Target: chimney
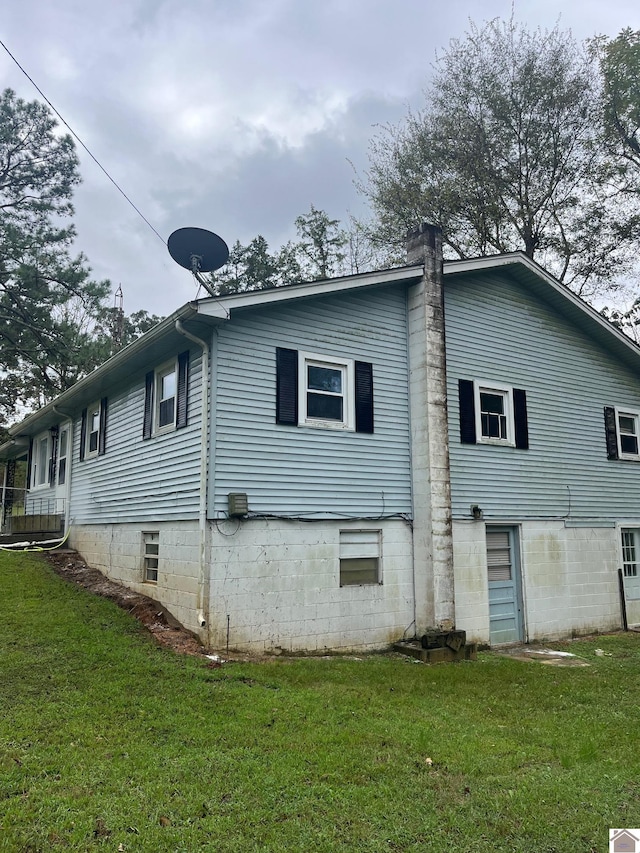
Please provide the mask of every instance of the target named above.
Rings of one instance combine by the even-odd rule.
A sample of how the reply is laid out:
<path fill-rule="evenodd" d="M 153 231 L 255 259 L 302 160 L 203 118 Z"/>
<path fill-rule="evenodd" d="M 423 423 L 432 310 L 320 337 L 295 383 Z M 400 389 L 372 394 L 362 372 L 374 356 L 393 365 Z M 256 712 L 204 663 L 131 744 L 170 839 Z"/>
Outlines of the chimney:
<path fill-rule="evenodd" d="M 424 265 L 423 277 L 409 290 L 409 338 L 411 422 L 414 536 L 414 574 L 416 589 L 416 626 L 418 633 L 434 627 L 438 630 L 452 630 L 455 618 L 448 427 L 442 243 L 442 233 L 439 227 L 424 223 L 408 231 L 407 238 L 407 263 Z"/>

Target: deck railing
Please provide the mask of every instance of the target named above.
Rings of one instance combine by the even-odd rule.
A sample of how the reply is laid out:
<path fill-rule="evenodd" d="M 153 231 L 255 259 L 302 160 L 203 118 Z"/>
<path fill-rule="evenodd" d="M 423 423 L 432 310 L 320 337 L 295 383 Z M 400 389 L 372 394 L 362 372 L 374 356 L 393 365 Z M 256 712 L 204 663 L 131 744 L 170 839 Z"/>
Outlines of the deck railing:
<path fill-rule="evenodd" d="M 5 488 L 0 490 L 0 532 L 5 533 L 42 532 L 59 532 L 63 525 L 65 512 L 65 499 L 53 496 L 40 496 L 36 493 L 22 488 Z"/>

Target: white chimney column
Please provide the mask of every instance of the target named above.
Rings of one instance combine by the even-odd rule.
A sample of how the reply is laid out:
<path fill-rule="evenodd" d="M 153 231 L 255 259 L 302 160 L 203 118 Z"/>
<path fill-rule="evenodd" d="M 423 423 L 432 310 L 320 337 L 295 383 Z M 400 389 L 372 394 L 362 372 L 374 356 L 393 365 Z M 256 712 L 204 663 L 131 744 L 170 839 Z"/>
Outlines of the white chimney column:
<path fill-rule="evenodd" d="M 416 593 L 416 635 L 422 635 L 428 627 L 447 631 L 455 626 L 455 614 L 447 405 L 442 244 L 441 229 L 424 223 L 407 234 L 407 264 L 424 264 L 424 273 L 421 281 L 409 289 L 409 362 L 414 538 L 414 573 Z"/>

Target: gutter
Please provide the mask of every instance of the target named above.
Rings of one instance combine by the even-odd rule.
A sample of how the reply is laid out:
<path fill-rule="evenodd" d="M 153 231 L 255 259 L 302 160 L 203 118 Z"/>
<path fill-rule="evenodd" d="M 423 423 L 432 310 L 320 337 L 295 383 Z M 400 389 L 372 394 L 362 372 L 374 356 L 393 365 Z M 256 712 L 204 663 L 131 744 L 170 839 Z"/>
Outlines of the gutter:
<path fill-rule="evenodd" d="M 161 338 L 179 322 L 197 316 L 198 312 L 193 303 L 188 303 L 180 308 L 168 317 L 123 349 L 118 352 L 89 374 L 78 381 L 52 401 L 28 416 L 8 430 L 10 436 L 15 437 L 25 433 L 44 416 L 51 413 L 56 414 L 56 407 L 69 405 L 73 408 L 73 400 L 91 387 L 98 380 L 108 377 L 113 370 L 124 366 L 131 356 L 144 350 Z"/>
<path fill-rule="evenodd" d="M 198 626 L 209 634 L 209 594 L 210 572 L 207 563 L 207 503 L 208 463 L 209 403 L 210 386 L 209 365 L 209 344 L 186 330 L 183 326 L 180 319 L 175 319 L 175 330 L 202 348 L 202 359 L 201 372 L 202 376 L 201 401 L 201 443 L 199 507 L 199 566 L 197 600 L 196 605 Z"/>

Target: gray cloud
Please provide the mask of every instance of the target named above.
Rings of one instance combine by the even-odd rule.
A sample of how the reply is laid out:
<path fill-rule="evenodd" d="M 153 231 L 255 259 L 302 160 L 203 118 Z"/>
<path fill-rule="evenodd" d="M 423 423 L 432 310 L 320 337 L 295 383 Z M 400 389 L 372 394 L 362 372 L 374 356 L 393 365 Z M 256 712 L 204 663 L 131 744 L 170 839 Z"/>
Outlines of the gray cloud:
<path fill-rule="evenodd" d="M 190 224 L 218 231 L 229 243 L 262 234 L 274 248 L 294 236 L 293 220 L 312 204 L 345 221 L 349 212 L 362 213 L 365 205 L 353 187 L 352 161 L 358 170 L 366 169 L 368 144 L 376 124 L 397 123 L 410 105 L 418 108 L 436 51 L 464 34 L 468 21 L 511 16 L 511 0 L 459 0 L 439 6 L 424 0 L 233 0 L 122 0 L 101 5 L 72 0 L 43 4 L 37 0 L 22 0 L 3 10 L 3 39 L 62 114 L 164 238 L 175 228 Z M 96 277 L 123 284 L 126 311 L 143 308 L 165 315 L 196 294 L 191 276 L 174 265 L 160 241 L 133 211 L 84 152 L 79 151 L 84 182 L 76 194 L 77 249 L 87 255 Z M 566 0 L 560 11 L 560 23 L 580 39 L 601 31 L 614 36 L 623 26 L 640 27 L 638 3 L 616 0 L 605 5 L 595 0 Z M 551 27 L 559 20 L 558 2 L 516 0 L 515 17 L 533 26 Z M 38 95 L 5 53 L 0 54 L 1 79 L 27 100 Z"/>

